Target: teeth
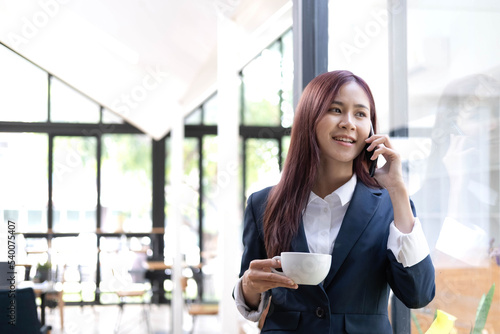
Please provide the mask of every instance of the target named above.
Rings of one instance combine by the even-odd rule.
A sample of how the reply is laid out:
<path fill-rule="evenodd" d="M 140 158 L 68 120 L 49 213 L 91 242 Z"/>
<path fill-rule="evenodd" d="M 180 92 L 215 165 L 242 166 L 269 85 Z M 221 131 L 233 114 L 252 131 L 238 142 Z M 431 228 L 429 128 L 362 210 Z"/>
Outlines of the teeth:
<path fill-rule="evenodd" d="M 335 140 L 351 143 L 353 143 L 353 141 L 349 139 L 345 138 L 334 138 Z"/>

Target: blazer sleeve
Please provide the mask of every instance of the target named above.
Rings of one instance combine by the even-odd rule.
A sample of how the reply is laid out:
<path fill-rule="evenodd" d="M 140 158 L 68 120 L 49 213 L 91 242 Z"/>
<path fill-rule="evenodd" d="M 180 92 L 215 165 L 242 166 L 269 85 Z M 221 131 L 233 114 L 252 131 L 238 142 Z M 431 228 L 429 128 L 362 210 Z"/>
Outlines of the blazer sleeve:
<path fill-rule="evenodd" d="M 392 251 L 388 249 L 387 254 L 389 262 L 387 269 L 387 279 L 395 295 L 409 308 L 420 308 L 425 306 L 433 300 L 435 293 L 435 273 L 433 264 L 429 254 L 424 259 L 413 266 L 405 267 L 397 260 Z M 416 211 L 412 201 L 411 205 L 414 216 L 416 217 Z"/>
<path fill-rule="evenodd" d="M 264 244 L 263 235 L 263 223 L 262 219 L 268 193 L 268 189 L 265 191 L 261 191 L 250 196 L 248 200 L 244 215 L 244 224 L 242 241 L 244 246 L 239 277 L 242 277 L 244 273 L 249 267 L 250 262 L 255 259 L 266 259 L 267 255 Z"/>

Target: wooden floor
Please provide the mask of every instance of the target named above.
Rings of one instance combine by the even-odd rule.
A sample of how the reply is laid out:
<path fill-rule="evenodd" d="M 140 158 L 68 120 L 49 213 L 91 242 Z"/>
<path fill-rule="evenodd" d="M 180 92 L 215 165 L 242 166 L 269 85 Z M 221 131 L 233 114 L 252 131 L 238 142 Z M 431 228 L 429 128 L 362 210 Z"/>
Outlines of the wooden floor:
<path fill-rule="evenodd" d="M 155 305 L 146 306 L 147 313 L 147 317 L 144 316 L 144 306 L 140 305 L 125 305 L 121 319 L 119 320 L 119 306 L 66 306 L 64 309 L 64 330 L 61 330 L 59 313 L 57 309 L 51 310 L 47 310 L 46 319 L 46 323 L 52 326 L 52 334 L 109 334 L 116 333 L 124 334 L 131 333 L 148 334 L 147 318 L 149 318 L 149 334 L 167 334 L 171 333 L 171 311 L 170 306 L 166 305 L 159 306 Z M 193 325 L 193 319 L 186 311 L 183 317 L 183 332 L 197 334 L 209 334 L 220 333 L 220 329 L 219 316 L 215 315 L 205 316 L 197 316 Z M 117 332 L 114 331 L 119 326 Z"/>

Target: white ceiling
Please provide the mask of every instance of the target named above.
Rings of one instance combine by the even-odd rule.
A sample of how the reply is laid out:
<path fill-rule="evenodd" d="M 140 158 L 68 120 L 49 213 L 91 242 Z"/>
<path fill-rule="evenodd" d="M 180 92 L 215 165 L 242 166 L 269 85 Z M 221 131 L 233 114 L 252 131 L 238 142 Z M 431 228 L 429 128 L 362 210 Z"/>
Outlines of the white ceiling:
<path fill-rule="evenodd" d="M 156 139 L 163 137 L 170 129 L 171 113 L 187 114 L 216 91 L 217 85 L 217 20 L 220 15 L 234 20 L 240 30 L 245 50 L 240 50 L 238 64 L 244 65 L 292 25 L 291 0 L 139 0 L 135 1 L 111 0 L 40 0 L 36 1 L 0 0 L 0 41 L 74 88 L 122 117 Z"/>

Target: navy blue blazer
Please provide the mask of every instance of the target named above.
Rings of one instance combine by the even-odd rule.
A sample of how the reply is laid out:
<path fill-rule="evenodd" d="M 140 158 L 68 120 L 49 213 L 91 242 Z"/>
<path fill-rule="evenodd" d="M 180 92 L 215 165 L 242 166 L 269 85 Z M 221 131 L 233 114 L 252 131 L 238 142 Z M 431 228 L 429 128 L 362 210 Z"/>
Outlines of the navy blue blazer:
<path fill-rule="evenodd" d="M 391 287 L 396 296 L 409 308 L 420 308 L 426 305 L 433 299 L 435 291 L 434 268 L 429 255 L 418 264 L 406 268 L 401 265 L 387 247 L 390 224 L 393 220 L 393 207 L 386 189 L 371 189 L 358 181 L 333 249 L 331 268 L 324 282 L 316 286 L 300 285 L 298 289 L 276 288 L 271 290 L 271 304 L 262 331 L 266 333 L 288 333 L 292 331 L 300 333 L 363 333 L 376 334 L 393 333 L 388 317 L 388 298 Z M 263 215 L 270 187 L 250 195 L 245 212 L 243 238 L 244 249 L 241 266 L 240 277 L 244 274 L 252 260 L 267 258 L 263 237 Z M 291 251 L 302 252 L 309 252 L 302 220 L 298 232 L 291 245 Z M 416 213 L 412 202 L 412 210 Z"/>

